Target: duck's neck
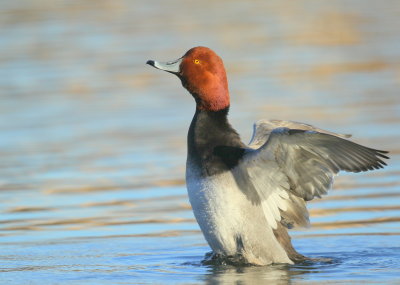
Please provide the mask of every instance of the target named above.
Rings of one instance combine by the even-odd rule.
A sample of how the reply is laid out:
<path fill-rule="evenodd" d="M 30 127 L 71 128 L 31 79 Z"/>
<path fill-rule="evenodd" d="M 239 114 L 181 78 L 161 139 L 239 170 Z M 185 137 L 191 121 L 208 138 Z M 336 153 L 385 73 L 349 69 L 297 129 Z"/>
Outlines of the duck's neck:
<path fill-rule="evenodd" d="M 229 110 L 229 106 L 219 111 L 208 111 L 197 108 L 190 126 L 188 136 L 188 160 L 189 160 L 202 170 L 203 175 L 213 175 L 228 170 L 235 165 L 238 159 L 236 155 L 242 152 L 244 145 L 241 141 L 239 135 L 232 127 L 228 121 L 227 115 Z M 229 153 L 226 155 L 220 155 L 226 152 Z"/>

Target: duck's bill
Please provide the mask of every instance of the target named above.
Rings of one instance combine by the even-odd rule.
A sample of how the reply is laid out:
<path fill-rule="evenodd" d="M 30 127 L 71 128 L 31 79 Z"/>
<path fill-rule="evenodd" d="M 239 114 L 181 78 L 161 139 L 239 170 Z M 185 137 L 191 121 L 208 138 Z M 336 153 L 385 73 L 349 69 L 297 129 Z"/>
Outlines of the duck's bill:
<path fill-rule="evenodd" d="M 180 65 L 182 61 L 182 57 L 177 60 L 168 62 L 160 62 L 152 60 L 148 60 L 146 63 L 158 69 L 166 71 L 174 74 L 178 74 L 180 71 Z"/>

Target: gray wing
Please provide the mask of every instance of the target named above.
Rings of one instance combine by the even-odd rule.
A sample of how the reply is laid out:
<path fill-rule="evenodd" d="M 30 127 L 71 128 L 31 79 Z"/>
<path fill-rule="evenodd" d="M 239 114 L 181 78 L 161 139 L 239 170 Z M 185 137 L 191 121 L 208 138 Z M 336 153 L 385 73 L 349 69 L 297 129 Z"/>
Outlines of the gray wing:
<path fill-rule="evenodd" d="M 271 120 L 267 120 L 263 119 L 256 122 L 253 126 L 253 135 L 249 144 L 250 148 L 256 149 L 260 147 L 267 141 L 270 134 L 274 129 L 283 127 L 291 129 L 306 130 L 329 134 L 344 138 L 348 138 L 352 136 L 349 134 L 340 134 L 321 129 L 311 125 L 294 121 L 277 120 L 275 119 Z"/>
<path fill-rule="evenodd" d="M 267 219 L 272 228 L 276 228 L 276 222 L 280 222 L 289 227 L 296 225 L 306 226 L 308 222 L 308 214 L 305 203 L 315 197 L 320 197 L 330 189 L 335 175 L 340 171 L 358 172 L 382 168 L 386 164 L 382 159 L 388 159 L 386 152 L 365 147 L 328 132 L 318 132 L 314 126 L 312 130 L 296 129 L 283 127 L 270 130 L 267 139 L 262 146 L 257 149 L 248 149 L 241 161 L 234 170 L 235 176 L 240 178 L 239 186 L 249 193 L 257 193 L 255 202 L 261 204 Z M 307 124 L 305 128 L 311 128 Z"/>

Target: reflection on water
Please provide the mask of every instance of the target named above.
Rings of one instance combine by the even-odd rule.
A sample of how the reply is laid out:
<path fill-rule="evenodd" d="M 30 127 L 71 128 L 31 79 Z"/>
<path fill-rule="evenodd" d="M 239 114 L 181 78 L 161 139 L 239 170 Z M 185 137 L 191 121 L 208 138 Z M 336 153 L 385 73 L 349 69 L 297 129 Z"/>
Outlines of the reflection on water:
<path fill-rule="evenodd" d="M 3 283 L 87 283 L 232 283 L 257 284 L 261 281 L 279 284 L 333 282 L 351 283 L 372 282 L 399 283 L 399 217 L 400 211 L 399 176 L 400 70 L 400 29 L 398 23 L 400 4 L 395 0 L 385 1 L 385 5 L 374 1 L 298 1 L 294 2 L 256 1 L 251 3 L 236 1 L 169 1 L 167 7 L 163 1 L 97 1 L 95 6 L 89 1 L 62 2 L 41 0 L 37 1 L 2 1 L 0 13 L 0 157 L 0 198 L 2 202 L 0 221 L 0 278 Z M 389 166 L 383 170 L 364 174 L 340 175 L 331 194 L 309 204 L 312 228 L 292 230 L 293 241 L 300 253 L 321 260 L 293 266 L 281 265 L 258 267 L 201 266 L 200 261 L 209 250 L 192 215 L 183 180 L 186 151 L 185 135 L 194 109 L 193 102 L 174 77 L 151 70 L 143 64 L 149 58 L 169 59 L 178 57 L 189 48 L 201 44 L 215 49 L 225 59 L 232 99 L 231 120 L 246 141 L 250 136 L 252 122 L 262 118 L 277 118 L 301 121 L 342 133 L 352 133 L 355 141 L 392 152 Z"/>

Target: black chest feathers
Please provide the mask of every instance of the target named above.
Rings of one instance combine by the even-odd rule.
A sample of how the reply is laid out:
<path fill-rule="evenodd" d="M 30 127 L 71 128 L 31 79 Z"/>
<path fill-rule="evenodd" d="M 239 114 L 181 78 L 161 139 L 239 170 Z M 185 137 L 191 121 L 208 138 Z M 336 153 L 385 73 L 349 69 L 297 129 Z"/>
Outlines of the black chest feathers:
<path fill-rule="evenodd" d="M 245 146 L 241 141 L 239 136 L 236 131 L 232 128 L 227 119 L 228 110 L 225 109 L 221 111 L 213 112 L 197 110 L 193 118 L 188 135 L 188 154 L 192 162 L 201 169 L 202 175 L 207 176 L 215 175 L 222 172 L 227 171 L 235 167 L 242 157 L 245 151 Z"/>

